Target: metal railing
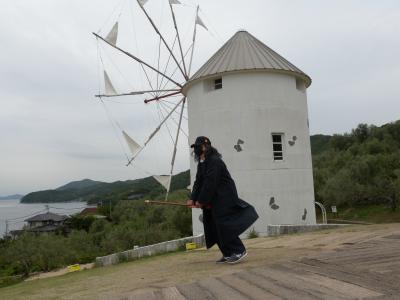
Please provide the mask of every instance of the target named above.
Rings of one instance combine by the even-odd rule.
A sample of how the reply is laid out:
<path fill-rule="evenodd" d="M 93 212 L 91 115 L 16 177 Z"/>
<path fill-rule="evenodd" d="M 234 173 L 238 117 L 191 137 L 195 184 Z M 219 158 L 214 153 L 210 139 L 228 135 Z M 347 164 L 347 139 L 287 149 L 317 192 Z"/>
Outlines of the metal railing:
<path fill-rule="evenodd" d="M 322 220 L 323 218 L 322 222 L 323 224 L 327 224 L 327 215 L 325 207 L 319 202 L 315 202 L 316 205 L 319 206 L 322 212 Z"/>

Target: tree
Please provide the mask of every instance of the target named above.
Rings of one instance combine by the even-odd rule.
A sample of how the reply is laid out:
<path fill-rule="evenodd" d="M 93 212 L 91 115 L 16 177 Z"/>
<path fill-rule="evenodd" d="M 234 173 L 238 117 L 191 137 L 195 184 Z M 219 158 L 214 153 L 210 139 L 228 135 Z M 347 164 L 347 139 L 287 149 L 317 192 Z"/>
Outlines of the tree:
<path fill-rule="evenodd" d="M 26 276 L 28 276 L 32 270 L 36 261 L 39 248 L 34 235 L 29 233 L 25 233 L 18 238 L 18 239 L 13 241 L 6 249 L 6 255 L 7 263 L 12 266 L 16 269 L 17 273 L 21 273 Z"/>
<path fill-rule="evenodd" d="M 371 129 L 367 124 L 359 124 L 357 128 L 352 130 L 352 136 L 355 137 L 355 138 L 358 143 L 362 143 L 367 140 L 370 135 Z"/>
<path fill-rule="evenodd" d="M 316 199 L 328 205 L 348 206 L 389 203 L 393 211 L 396 209 L 399 196 L 400 186 L 400 121 L 379 127 L 361 124 L 349 134 L 333 136 L 330 141 L 330 148 L 313 157 L 314 177 Z"/>

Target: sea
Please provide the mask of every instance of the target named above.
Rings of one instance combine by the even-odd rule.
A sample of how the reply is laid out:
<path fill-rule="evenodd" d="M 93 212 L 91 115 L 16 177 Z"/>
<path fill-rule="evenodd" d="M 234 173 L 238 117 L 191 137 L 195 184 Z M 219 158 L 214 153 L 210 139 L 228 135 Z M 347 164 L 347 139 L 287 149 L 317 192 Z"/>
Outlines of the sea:
<path fill-rule="evenodd" d="M 47 205 L 50 212 L 62 215 L 70 215 L 78 213 L 88 206 L 87 206 L 86 202 L 77 202 L 55 203 L 42 203 L 26 204 L 20 203 L 20 199 L 14 199 L 10 200 L 0 200 L 0 237 L 3 237 L 6 231 L 6 222 L 8 219 L 8 230 L 17 230 L 21 228 L 27 223 L 23 221 L 28 218 L 37 214 L 44 213 L 47 211 Z"/>

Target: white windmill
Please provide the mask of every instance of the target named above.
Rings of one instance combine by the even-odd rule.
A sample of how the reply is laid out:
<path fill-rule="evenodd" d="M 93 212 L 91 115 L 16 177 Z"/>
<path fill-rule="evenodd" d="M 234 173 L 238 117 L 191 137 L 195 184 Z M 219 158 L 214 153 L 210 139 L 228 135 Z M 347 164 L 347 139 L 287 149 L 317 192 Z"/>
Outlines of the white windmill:
<path fill-rule="evenodd" d="M 113 122 L 118 128 L 118 134 L 122 135 L 128 146 L 131 154 L 127 158 L 127 167 L 135 161 L 154 138 L 159 135 L 162 128 L 166 127 L 173 143 L 170 165 L 167 175 L 157 175 L 151 174 L 166 190 L 166 200 L 168 199 L 176 158 L 178 144 L 180 133 L 187 134 L 183 128 L 187 118 L 185 114 L 186 96 L 182 94 L 182 89 L 190 77 L 192 66 L 198 26 L 208 30 L 199 15 L 199 6 L 195 7 L 196 13 L 189 45 L 184 45 L 178 25 L 174 7 L 184 5 L 178 0 L 166 0 L 169 7 L 170 23 L 173 27 L 169 27 L 168 32 L 164 34 L 157 25 L 146 8 L 149 0 L 137 0 L 138 5 L 136 9 L 142 12 L 158 39 L 157 59 L 155 64 L 138 55 L 126 50 L 119 43 L 119 34 L 122 27 L 117 19 L 110 30 L 102 34 L 99 32 L 93 33 L 98 43 L 99 57 L 103 67 L 104 91 L 96 95 L 102 103 L 115 97 L 130 96 L 146 97 L 144 104 L 156 104 L 158 110 L 159 122 L 149 133 L 148 137 L 141 143 L 129 135 L 117 122 Z M 146 88 L 118 93 L 112 79 L 103 63 L 103 59 L 100 49 L 105 46 L 122 54 L 135 62 L 140 71 L 147 81 Z M 175 125 L 177 132 L 171 133 L 172 121 Z M 174 42 L 168 43 L 169 38 Z M 161 6 L 160 2 L 156 5 Z"/>
<path fill-rule="evenodd" d="M 188 98 L 189 131 L 191 141 L 197 136 L 206 135 L 221 153 L 227 166 L 237 185 L 239 196 L 253 205 L 260 217 L 255 224 L 255 230 L 260 233 L 266 232 L 268 224 L 312 225 L 316 223 L 311 152 L 308 122 L 307 89 L 311 84 L 311 78 L 287 60 L 245 30 L 240 30 L 235 34 L 193 75 L 182 90 Z M 199 210 L 193 210 L 193 229 L 195 235 L 203 231 Z M 194 161 L 191 166 L 191 175 L 193 182 L 196 168 Z"/>
<path fill-rule="evenodd" d="M 174 168 L 178 140 L 184 117 L 184 110 L 188 98 L 188 120 L 189 138 L 192 142 L 198 136 L 208 136 L 221 153 L 238 187 L 239 196 L 253 205 L 261 218 L 255 223 L 256 232 L 266 231 L 268 224 L 316 224 L 311 153 L 308 122 L 307 89 L 311 84 L 311 78 L 287 60 L 244 30 L 240 30 L 229 40 L 194 74 L 190 73 L 192 65 L 197 25 L 205 27 L 196 10 L 195 24 L 190 46 L 185 51 L 182 45 L 177 25 L 173 6 L 181 3 L 175 0 L 169 0 L 170 11 L 175 29 L 179 55 L 173 53 L 174 46 L 169 46 L 144 7 L 146 0 L 140 0 L 139 5 L 155 32 L 159 35 L 160 45 L 164 45 L 175 63 L 180 79 L 165 74 L 175 74 L 175 70 L 164 72 L 145 61 L 123 50 L 116 44 L 118 25 L 114 25 L 105 38 L 95 34 L 98 39 L 116 49 L 139 63 L 143 70 L 150 70 L 162 77 L 170 84 L 165 88 L 156 80 L 155 88 L 122 94 L 127 95 L 149 94 L 153 97 L 144 101 L 148 103 L 152 102 L 163 103 L 167 97 L 180 96 L 179 101 L 173 105 L 142 146 L 124 133 L 133 155 L 129 160 L 128 165 L 137 157 L 178 109 L 179 112 L 169 175 L 154 177 L 169 191 L 170 181 Z M 194 235 L 202 232 L 200 210 L 192 210 Z M 119 96 L 105 72 L 105 86 L 107 93 L 101 97 Z M 193 182 L 196 170 L 195 162 L 191 162 L 191 177 Z"/>

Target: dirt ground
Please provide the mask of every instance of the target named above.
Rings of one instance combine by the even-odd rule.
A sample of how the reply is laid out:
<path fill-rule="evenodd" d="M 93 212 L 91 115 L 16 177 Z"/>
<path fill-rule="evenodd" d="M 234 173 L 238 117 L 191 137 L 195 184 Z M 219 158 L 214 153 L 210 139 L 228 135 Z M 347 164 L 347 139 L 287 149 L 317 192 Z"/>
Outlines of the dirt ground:
<path fill-rule="evenodd" d="M 24 281 L 29 281 L 47 278 L 57 277 L 60 276 L 70 273 L 68 267 L 66 267 L 64 268 L 49 272 L 45 272 L 39 273 L 29 277 Z M 91 269 L 95 267 L 95 265 L 94 263 L 90 263 L 88 264 L 81 264 L 80 266 L 80 270 L 82 270 Z"/>
<path fill-rule="evenodd" d="M 354 225 L 343 228 L 307 233 L 265 238 L 258 238 L 245 241 L 249 254 L 245 261 L 237 265 L 217 265 L 214 261 L 221 257 L 218 249 L 214 248 L 209 250 L 201 249 L 189 252 L 180 252 L 152 257 L 108 267 L 89 269 L 52 278 L 39 279 L 0 289 L 0 299 L 118 299 L 152 290 L 184 283 L 189 283 L 204 278 L 228 275 L 239 271 L 302 257 L 306 257 L 333 250 L 351 243 L 372 239 L 383 234 L 400 234 L 400 223 L 394 224 L 366 225 Z"/>

